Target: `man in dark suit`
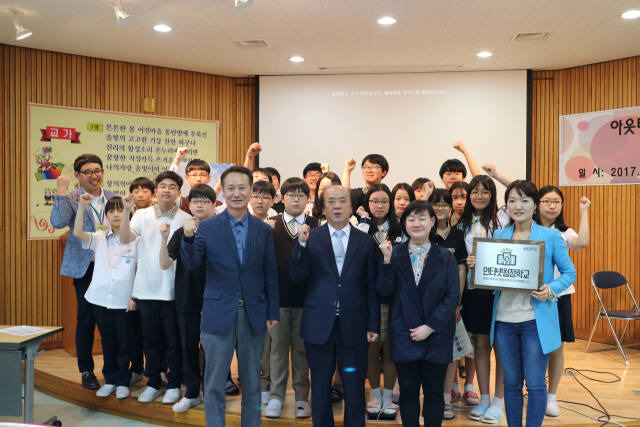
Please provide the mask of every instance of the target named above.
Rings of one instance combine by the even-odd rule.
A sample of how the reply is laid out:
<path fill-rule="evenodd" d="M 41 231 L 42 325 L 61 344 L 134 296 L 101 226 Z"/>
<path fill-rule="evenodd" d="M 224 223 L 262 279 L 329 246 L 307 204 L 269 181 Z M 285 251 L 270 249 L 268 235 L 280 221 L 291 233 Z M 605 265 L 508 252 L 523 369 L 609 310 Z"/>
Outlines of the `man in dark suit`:
<path fill-rule="evenodd" d="M 377 338 L 380 326 L 380 310 L 375 287 L 378 270 L 377 249 L 371 237 L 351 226 L 349 220 L 352 211 L 349 190 L 340 186 L 331 186 L 322 194 L 324 210 L 328 223 L 310 232 L 307 225 L 300 225 L 298 241 L 293 249 L 290 268 L 291 277 L 294 282 L 307 282 L 309 289 L 305 301 L 300 335 L 304 339 L 306 352 L 311 372 L 313 425 L 325 427 L 334 425 L 330 396 L 331 383 L 337 362 L 342 379 L 345 395 L 344 426 L 365 426 L 365 407 L 364 384 L 366 375 L 368 343 Z"/>
<path fill-rule="evenodd" d="M 239 374 L 243 382 L 242 405 L 242 426 L 259 426 L 261 421 L 260 366 L 266 331 L 278 323 L 279 315 L 278 282 L 273 236 L 270 226 L 248 213 L 247 207 L 251 193 L 252 177 L 250 170 L 243 167 L 231 167 L 222 174 L 221 183 L 228 208 L 220 214 L 205 220 L 196 225 L 193 219 L 185 221 L 181 252 L 182 261 L 189 270 L 206 263 L 206 284 L 202 311 L 201 330 L 201 341 L 207 361 L 204 376 L 204 393 L 206 422 L 210 426 L 225 426 L 225 386 L 233 352 L 237 348 Z"/>
<path fill-rule="evenodd" d="M 61 275 L 72 277 L 76 292 L 77 310 L 77 324 L 75 334 L 75 342 L 77 354 L 78 367 L 81 374 L 83 387 L 94 390 L 99 389 L 99 384 L 94 374 L 94 363 L 92 355 L 95 328 L 96 324 L 90 304 L 86 300 L 84 296 L 93 277 L 93 251 L 82 248 L 82 242 L 74 236 L 73 231 L 80 195 L 87 193 L 93 196 L 89 209 L 84 210 L 83 231 L 93 232 L 97 230 L 108 231 L 109 227 L 104 210 L 107 200 L 115 195 L 111 192 L 102 189 L 101 185 L 103 180 L 104 172 L 101 159 L 95 154 L 83 154 L 74 160 L 74 176 L 78 179 L 79 187 L 67 194 L 70 183 L 70 179 L 62 175 L 57 178 L 57 191 L 50 217 L 51 224 L 57 228 L 70 227 L 60 271 Z"/>

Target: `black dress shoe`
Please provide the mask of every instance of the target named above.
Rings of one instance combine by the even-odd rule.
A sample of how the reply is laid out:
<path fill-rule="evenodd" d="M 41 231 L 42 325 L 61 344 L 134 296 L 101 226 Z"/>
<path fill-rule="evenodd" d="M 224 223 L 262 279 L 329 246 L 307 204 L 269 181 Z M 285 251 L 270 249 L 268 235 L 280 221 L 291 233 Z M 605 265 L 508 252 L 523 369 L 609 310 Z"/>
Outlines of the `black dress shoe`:
<path fill-rule="evenodd" d="M 82 373 L 82 386 L 87 389 L 93 390 L 97 390 L 100 386 L 98 381 L 93 372 L 85 371 L 87 372 Z"/>

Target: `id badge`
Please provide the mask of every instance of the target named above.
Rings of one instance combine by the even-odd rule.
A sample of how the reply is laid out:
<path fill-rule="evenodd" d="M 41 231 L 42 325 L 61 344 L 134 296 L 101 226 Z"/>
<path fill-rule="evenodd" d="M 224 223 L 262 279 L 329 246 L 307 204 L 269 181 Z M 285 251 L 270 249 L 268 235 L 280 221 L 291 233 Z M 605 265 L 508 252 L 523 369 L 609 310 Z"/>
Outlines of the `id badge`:
<path fill-rule="evenodd" d="M 99 231 L 108 232 L 108 226 L 100 224 L 96 226 L 96 231 Z"/>

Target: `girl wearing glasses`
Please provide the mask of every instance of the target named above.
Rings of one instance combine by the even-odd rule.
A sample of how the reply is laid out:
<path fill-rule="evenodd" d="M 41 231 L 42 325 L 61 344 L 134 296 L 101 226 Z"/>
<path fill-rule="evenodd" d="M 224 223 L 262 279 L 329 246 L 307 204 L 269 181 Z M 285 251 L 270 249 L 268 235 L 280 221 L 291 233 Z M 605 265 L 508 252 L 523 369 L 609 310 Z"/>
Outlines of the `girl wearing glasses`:
<path fill-rule="evenodd" d="M 578 251 L 587 247 L 590 239 L 588 211 L 591 204 L 590 200 L 583 196 L 579 202 L 580 222 L 578 233 L 564 223 L 563 210 L 564 197 L 562 191 L 556 186 L 545 186 L 538 191 L 539 204 L 535 217 L 536 222 L 543 226 L 558 229 L 567 247 L 573 250 Z M 564 359 L 563 346 L 549 354 L 549 362 L 548 366 L 549 384 L 548 388 L 546 416 L 559 417 L 559 408 L 557 402 L 556 395 L 564 366 Z M 575 293 L 575 289 L 572 285 L 558 295 L 557 304 L 561 338 L 562 342 L 575 342 L 572 318 L 571 294 Z M 555 278 L 560 275 L 556 267 Z"/>
<path fill-rule="evenodd" d="M 371 419 L 396 419 L 397 407 L 392 400 L 392 393 L 397 377 L 395 367 L 390 358 L 388 331 L 389 298 L 381 298 L 381 331 L 377 340 L 369 344 L 368 357 L 368 368 L 367 375 L 371 388 L 373 399 L 367 403 L 366 409 Z M 360 218 L 359 229 L 371 235 L 378 246 L 386 241 L 396 244 L 401 240 L 402 230 L 391 207 L 392 193 L 385 184 L 372 184 L 365 196 L 364 205 L 358 208 L 357 214 Z M 384 377 L 384 389 L 381 389 L 380 378 L 381 372 Z M 397 237 L 401 239 L 396 242 Z"/>
<path fill-rule="evenodd" d="M 504 395 L 503 374 L 499 358 L 496 352 L 496 364 L 495 395 L 493 400 L 490 404 L 489 386 L 490 380 L 490 360 L 491 346 L 489 337 L 491 324 L 493 300 L 494 296 L 492 290 L 470 288 L 470 272 L 466 281 L 468 285 L 462 296 L 462 317 L 468 332 L 473 333 L 474 343 L 474 357 L 480 393 L 480 403 L 470 411 L 468 418 L 490 424 L 498 423 L 502 416 L 502 408 Z M 468 254 L 472 254 L 473 242 L 474 238 L 492 238 L 495 231 L 507 225 L 511 221 L 505 209 L 498 210 L 496 198 L 496 187 L 491 177 L 484 175 L 477 175 L 471 180 L 467 194 L 467 200 L 461 222 L 458 225 L 465 235 L 465 243 Z"/>

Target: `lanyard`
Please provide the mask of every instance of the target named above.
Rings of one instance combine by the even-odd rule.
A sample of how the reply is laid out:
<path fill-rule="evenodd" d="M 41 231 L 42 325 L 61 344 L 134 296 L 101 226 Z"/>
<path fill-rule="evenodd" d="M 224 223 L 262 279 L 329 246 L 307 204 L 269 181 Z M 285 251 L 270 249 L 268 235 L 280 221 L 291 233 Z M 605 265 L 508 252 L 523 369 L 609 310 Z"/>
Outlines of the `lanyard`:
<path fill-rule="evenodd" d="M 99 212 L 91 203 L 90 206 L 91 208 L 95 214 L 98 220 L 100 225 L 102 225 L 104 220 L 104 205 L 101 203 L 104 201 L 102 195 L 100 198 L 101 206 L 101 208 Z"/>
<path fill-rule="evenodd" d="M 483 233 L 483 227 L 480 228 L 480 232 L 479 236 L 477 233 L 476 226 L 476 216 L 474 215 L 472 215 L 473 226 L 474 232 L 474 237 L 482 237 Z"/>

